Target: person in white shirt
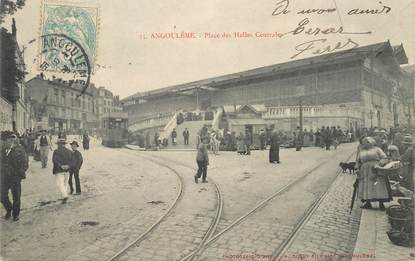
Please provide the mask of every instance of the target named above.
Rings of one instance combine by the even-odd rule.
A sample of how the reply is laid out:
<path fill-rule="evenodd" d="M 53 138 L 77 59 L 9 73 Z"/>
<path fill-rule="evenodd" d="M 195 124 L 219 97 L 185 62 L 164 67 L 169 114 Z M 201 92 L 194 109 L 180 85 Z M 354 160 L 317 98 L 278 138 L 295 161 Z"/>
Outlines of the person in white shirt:
<path fill-rule="evenodd" d="M 49 150 L 52 150 L 52 145 L 49 137 L 46 132 L 46 130 L 42 130 L 41 133 L 41 134 L 38 139 L 39 139 L 40 159 L 41 157 L 42 168 L 46 168 L 47 167 L 48 155 Z"/>

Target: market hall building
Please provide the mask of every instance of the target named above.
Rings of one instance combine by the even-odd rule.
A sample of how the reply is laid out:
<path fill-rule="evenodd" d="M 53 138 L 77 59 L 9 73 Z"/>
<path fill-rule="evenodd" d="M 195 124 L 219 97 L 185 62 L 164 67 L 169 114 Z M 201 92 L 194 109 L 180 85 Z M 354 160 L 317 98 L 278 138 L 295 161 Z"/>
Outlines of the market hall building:
<path fill-rule="evenodd" d="M 323 126 L 340 126 L 344 129 L 370 128 L 375 126 L 388 128 L 400 123 L 406 123 L 412 112 L 409 105 L 414 96 L 413 73 L 408 73 L 404 68 L 408 61 L 403 45 L 393 47 L 388 41 L 357 48 L 269 66 L 227 75 L 221 76 L 136 94 L 126 98 L 121 101 L 128 114 L 130 131 L 152 137 L 157 131 L 163 137 L 168 138 L 173 128 L 177 130 L 179 141 L 184 128 L 188 128 L 195 137 L 198 130 L 205 125 L 238 133 L 248 128 L 254 134 L 272 125 L 281 130 L 295 130 L 299 125 L 300 103 L 303 111 L 303 129 L 314 130 Z M 178 114 L 183 115 L 184 123 L 177 125 Z"/>

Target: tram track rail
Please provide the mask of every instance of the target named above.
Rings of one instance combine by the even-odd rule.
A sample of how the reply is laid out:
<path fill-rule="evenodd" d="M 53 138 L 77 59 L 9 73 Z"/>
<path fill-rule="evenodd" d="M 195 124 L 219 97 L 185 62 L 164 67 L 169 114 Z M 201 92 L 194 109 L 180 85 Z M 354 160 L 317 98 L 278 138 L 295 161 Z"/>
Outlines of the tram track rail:
<path fill-rule="evenodd" d="M 214 235 L 221 217 L 223 209 L 223 197 L 219 187 L 216 183 L 214 183 L 218 196 L 219 206 L 218 204 L 217 212 L 208 230 L 200 243 L 196 249 L 180 259 L 181 261 L 198 260 L 206 249 L 223 235 L 230 230 L 246 220 L 252 215 L 269 204 L 272 200 L 281 195 L 298 183 L 303 179 L 316 171 L 329 162 L 331 159 L 324 161 L 308 170 L 302 175 L 296 178 L 263 200 L 247 212 L 235 220 L 230 224 Z M 331 186 L 329 186 L 327 190 L 321 195 L 309 206 L 300 220 L 295 226 L 293 230 L 287 238 L 272 254 L 272 260 L 280 260 L 284 254 L 286 252 L 301 230 L 317 209 L 321 204 L 326 196 Z M 168 162 L 194 170 L 196 169 L 176 160 L 167 159 L 163 159 L 163 162 Z M 152 161 L 156 164 L 161 163 L 154 159 L 154 155 L 148 158 L 140 153 L 134 153 Z M 337 171 L 336 176 L 330 184 L 333 184 L 338 179 L 341 174 L 341 171 Z M 354 154 L 354 151 L 347 159 L 349 160 Z M 131 244 L 131 246 L 138 243 L 136 242 Z M 210 177 L 209 181 L 213 181 Z"/>
<path fill-rule="evenodd" d="M 184 186 L 183 178 L 180 176 L 176 170 L 172 168 L 165 164 L 159 163 L 161 162 L 156 162 L 152 160 L 145 157 L 142 157 L 148 160 L 154 164 L 164 167 L 170 170 L 175 174 L 178 181 L 178 192 L 173 202 L 164 214 L 158 218 L 158 220 L 149 227 L 146 231 L 141 234 L 127 245 L 111 257 L 111 258 L 107 260 L 110 261 L 116 260 L 125 254 L 130 248 L 144 240 L 147 236 L 151 234 L 171 213 L 173 210 L 177 205 L 182 197 Z"/>
<path fill-rule="evenodd" d="M 341 175 L 343 171 L 338 170 L 335 177 L 326 191 L 319 196 L 309 207 L 294 228 L 288 237 L 284 241 L 272 254 L 272 261 L 280 261 L 302 230 L 307 223 L 322 203 L 328 194 L 333 183 L 334 184 Z M 352 157 L 355 153 L 353 153 L 348 157 L 347 162 Z"/>
<path fill-rule="evenodd" d="M 184 261 L 187 260 L 192 260 L 193 257 L 197 255 L 198 252 L 203 250 L 206 243 L 211 239 L 213 235 L 216 231 L 222 215 L 223 211 L 223 204 L 224 206 L 223 196 L 220 187 L 217 183 L 212 180 L 212 178 L 208 177 L 208 180 L 214 184 L 217 195 L 217 199 L 218 205 L 216 213 L 214 218 L 208 230 L 200 243 L 196 249 L 192 252 L 178 260 Z M 181 166 L 192 170 L 196 171 L 196 168 L 187 165 L 181 162 L 169 159 L 162 159 Z"/>
<path fill-rule="evenodd" d="M 300 176 L 284 186 L 262 201 L 246 213 L 241 216 L 225 228 L 212 237 L 199 249 L 191 253 L 180 261 L 194 260 L 198 261 L 204 251 L 204 250 L 217 240 L 224 234 L 244 221 L 250 216 L 259 210 L 265 207 L 275 198 L 281 195 L 296 184 L 306 177 L 320 168 L 331 160 L 331 159 L 324 161 L 316 166 L 305 172 L 305 174 Z M 328 189 L 318 200 L 311 205 L 306 212 L 306 213 L 301 219 L 298 225 L 298 227 L 294 232 L 299 230 L 300 226 L 305 223 L 314 212 L 321 203 L 326 194 L 327 194 Z M 277 255 L 277 253 L 280 258 L 282 250 L 274 254 Z M 333 182 L 337 179 L 340 174 L 339 171 Z M 349 159 L 355 154 L 353 153 L 347 158 Z M 291 241 L 288 242 L 283 245 L 288 245 Z M 289 241 L 293 236 L 295 235 L 289 237 Z"/>
<path fill-rule="evenodd" d="M 108 261 L 116 260 L 122 256 L 133 246 L 138 244 L 144 240 L 148 236 L 170 215 L 177 206 L 183 193 L 184 189 L 184 185 L 183 178 L 176 169 L 172 168 L 168 164 L 161 162 L 153 156 L 146 155 L 146 157 L 140 153 L 134 153 L 131 151 L 126 151 L 122 150 L 123 152 L 141 157 L 155 164 L 166 168 L 170 170 L 175 173 L 180 182 L 179 183 L 180 185 L 178 194 L 169 209 L 152 225 L 143 233 L 114 255 Z M 208 181 L 215 187 L 217 202 L 217 206 L 215 215 L 209 227 L 195 251 L 202 248 L 207 241 L 211 238 L 213 234 L 216 230 L 223 212 L 223 198 L 221 190 L 218 184 L 208 177 Z M 183 167 L 188 168 L 192 170 L 197 170 L 194 168 L 179 162 L 168 160 L 171 163 L 179 165 Z"/>

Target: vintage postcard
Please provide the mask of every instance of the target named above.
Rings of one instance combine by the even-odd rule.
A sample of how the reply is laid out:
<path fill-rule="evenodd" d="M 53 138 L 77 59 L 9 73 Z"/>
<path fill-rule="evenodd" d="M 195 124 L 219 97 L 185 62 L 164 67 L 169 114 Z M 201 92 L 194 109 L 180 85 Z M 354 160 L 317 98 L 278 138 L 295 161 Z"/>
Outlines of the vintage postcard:
<path fill-rule="evenodd" d="M 415 122 L 415 1 L 411 0 L 225 0 L 122 0 L 3 0 L 0 4 L 1 41 L 0 108 L 0 190 L 2 206 L 0 212 L 0 260 L 84 261 L 119 260 L 184 260 L 378 261 L 415 260 L 414 227 Z"/>

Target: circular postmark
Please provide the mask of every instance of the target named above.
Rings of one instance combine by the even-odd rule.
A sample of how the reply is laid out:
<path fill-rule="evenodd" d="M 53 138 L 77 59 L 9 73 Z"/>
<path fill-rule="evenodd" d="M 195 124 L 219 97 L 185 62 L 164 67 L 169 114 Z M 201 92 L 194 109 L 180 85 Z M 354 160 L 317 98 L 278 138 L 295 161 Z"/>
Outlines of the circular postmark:
<path fill-rule="evenodd" d="M 57 73 L 67 78 L 70 85 L 74 84 L 80 87 L 81 91 L 78 97 L 82 95 L 86 90 L 90 83 L 91 71 L 92 73 L 90 62 L 87 54 L 79 42 L 64 34 L 47 34 L 41 36 L 41 42 L 40 61 L 39 65 L 42 72 L 48 72 Z"/>

